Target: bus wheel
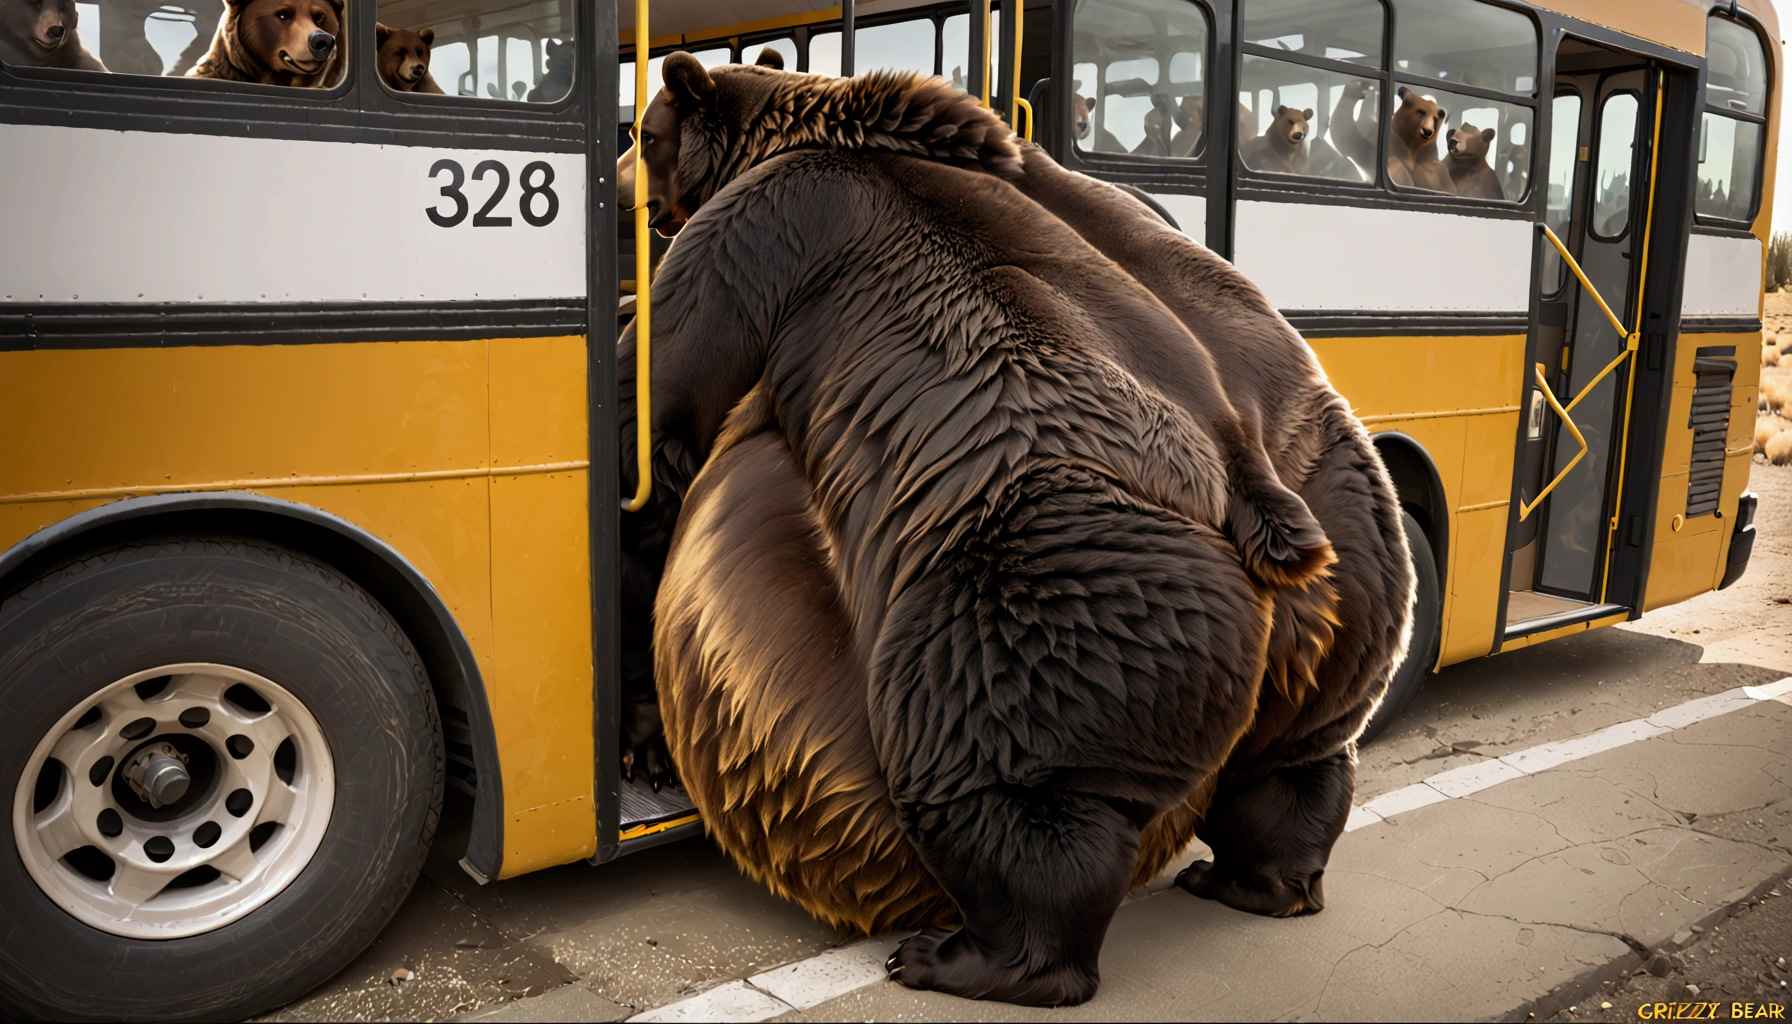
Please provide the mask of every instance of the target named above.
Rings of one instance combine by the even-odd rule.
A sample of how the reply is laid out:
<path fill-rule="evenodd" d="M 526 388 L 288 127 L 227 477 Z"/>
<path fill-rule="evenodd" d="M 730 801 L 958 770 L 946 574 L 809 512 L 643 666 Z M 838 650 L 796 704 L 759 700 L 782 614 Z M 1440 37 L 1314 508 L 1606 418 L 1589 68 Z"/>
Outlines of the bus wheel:
<path fill-rule="evenodd" d="M 1437 659 L 1441 634 L 1441 598 L 1438 574 L 1429 540 L 1423 530 L 1410 514 L 1403 512 L 1402 517 L 1416 578 L 1416 599 L 1413 614 L 1412 632 L 1406 658 L 1394 672 L 1382 702 L 1369 721 L 1359 739 L 1362 744 L 1372 742 L 1388 729 L 1419 692 Z"/>
<path fill-rule="evenodd" d="M 0 954 L 0 1015 L 66 1019 L 239 1019 L 288 1002 L 337 972 L 370 943 L 395 912 L 418 876 L 439 817 L 445 763 L 437 711 L 425 671 L 412 645 L 381 606 L 347 578 L 302 555 L 252 540 L 175 538 L 116 547 L 52 569 L 0 600 L 0 790 L 10 797 L 10 826 L 0 830 Z"/>

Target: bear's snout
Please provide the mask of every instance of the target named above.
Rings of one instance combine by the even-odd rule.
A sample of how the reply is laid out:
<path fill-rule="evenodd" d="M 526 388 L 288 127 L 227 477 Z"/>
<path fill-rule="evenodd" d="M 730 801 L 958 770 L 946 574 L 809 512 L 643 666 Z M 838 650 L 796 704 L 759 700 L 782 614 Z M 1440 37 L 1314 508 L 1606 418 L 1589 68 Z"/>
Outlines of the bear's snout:
<path fill-rule="evenodd" d="M 1297 130 L 1291 133 L 1291 140 L 1297 143 L 1303 141 L 1305 136 L 1305 131 Z"/>
<path fill-rule="evenodd" d="M 47 29 L 46 34 L 52 39 L 60 39 L 65 33 L 65 27 L 59 23 L 51 26 Z"/>
<path fill-rule="evenodd" d="M 321 30 L 317 30 L 311 33 L 308 39 L 308 46 L 314 56 L 320 60 L 326 58 L 333 50 L 335 43 L 334 37 L 330 34 Z"/>

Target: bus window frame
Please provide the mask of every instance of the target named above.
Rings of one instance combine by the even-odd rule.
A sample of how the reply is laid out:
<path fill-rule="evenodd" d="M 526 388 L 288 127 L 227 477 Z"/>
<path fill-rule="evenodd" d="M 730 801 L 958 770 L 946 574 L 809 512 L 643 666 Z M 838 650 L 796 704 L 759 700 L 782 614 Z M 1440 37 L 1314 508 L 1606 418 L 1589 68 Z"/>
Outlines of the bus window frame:
<path fill-rule="evenodd" d="M 1638 196 L 1634 186 L 1638 179 L 1639 161 L 1647 147 L 1638 144 L 1634 131 L 1629 174 L 1627 213 L 1623 231 L 1614 236 L 1607 236 L 1598 231 L 1593 214 L 1596 210 L 1599 164 L 1605 113 L 1609 103 L 1620 96 L 1630 96 L 1635 100 L 1637 125 L 1642 125 L 1654 114 L 1649 100 L 1640 90 L 1625 88 L 1608 93 L 1597 104 L 1590 132 L 1593 151 L 1585 169 L 1588 191 L 1584 199 L 1590 205 L 1587 211 L 1585 230 L 1588 237 L 1599 242 L 1609 244 L 1621 243 L 1630 236 L 1636 217 Z M 1610 76 L 1602 76 L 1601 87 Z"/>
<path fill-rule="evenodd" d="M 480 109 L 514 111 L 518 110 L 562 112 L 578 104 L 578 94 L 582 84 L 576 55 L 583 43 L 577 33 L 581 26 L 579 12 L 580 6 L 577 0 L 565 0 L 572 6 L 574 32 L 570 39 L 574 54 L 573 79 L 565 95 L 556 100 L 537 103 L 524 100 L 495 99 L 482 96 L 463 96 L 445 93 L 401 92 L 390 88 L 378 74 L 378 46 L 367 47 L 369 77 L 377 88 L 369 91 L 397 102 L 393 110 L 402 110 L 404 105 L 451 108 L 456 111 Z M 378 14 L 378 0 L 369 0 L 356 6 L 372 6 L 376 23 Z M 431 45 L 432 58 L 435 46 Z"/>
<path fill-rule="evenodd" d="M 1703 115 L 1710 114 L 1726 117 L 1740 122 L 1758 124 L 1762 130 L 1761 146 L 1756 156 L 1750 214 L 1746 219 L 1727 218 L 1698 213 L 1695 198 L 1694 207 L 1694 225 L 1701 227 L 1749 230 L 1761 214 L 1766 160 L 1771 132 L 1770 118 L 1774 102 L 1777 68 L 1773 59 L 1776 51 L 1757 20 L 1748 12 L 1739 8 L 1732 12 L 1726 9 L 1714 9 L 1708 13 L 1707 27 L 1711 19 L 1723 18 L 1751 32 L 1761 44 L 1767 73 L 1766 92 L 1768 111 L 1756 115 L 1710 104 L 1707 90 L 1709 71 L 1707 54 L 1705 66 L 1701 68 L 1699 116 L 1701 136 L 1703 129 Z M 1696 191 L 1697 174 L 1695 170 L 1694 187 Z"/>
<path fill-rule="evenodd" d="M 1471 2 L 1515 12 L 1527 18 L 1533 26 L 1537 60 L 1532 95 L 1525 96 L 1427 78 L 1398 71 L 1395 65 L 1395 48 L 1398 32 L 1398 0 L 1377 0 L 1383 11 L 1382 63 L 1379 67 L 1277 50 L 1239 40 L 1234 40 L 1234 92 L 1242 85 L 1245 56 L 1254 56 L 1376 82 L 1381 106 L 1374 175 L 1371 181 L 1351 182 L 1317 176 L 1255 171 L 1244 164 L 1235 124 L 1231 141 L 1234 169 L 1241 186 L 1356 198 L 1384 196 L 1403 206 L 1444 206 L 1528 212 L 1536 199 L 1537 133 L 1544 120 L 1542 105 L 1546 75 L 1554 66 L 1546 62 L 1543 25 L 1535 10 L 1504 0 L 1475 0 Z M 1398 88 L 1402 86 L 1456 94 L 1531 109 L 1532 117 L 1527 133 L 1531 159 L 1524 192 L 1515 199 L 1483 199 L 1401 186 L 1392 182 L 1386 172 L 1389 148 L 1387 128 L 1399 101 Z"/>
<path fill-rule="evenodd" d="M 1210 102 L 1204 103 L 1201 147 L 1196 152 L 1186 157 L 1082 150 L 1074 137 L 1066 137 L 1066 152 L 1074 152 L 1078 162 L 1096 170 L 1118 170 L 1170 172 L 1186 176 L 1204 183 L 1214 152 Z M 1183 2 L 1198 11 L 1205 20 L 1207 35 L 1202 84 L 1204 95 L 1211 95 L 1210 85 L 1214 80 L 1214 69 L 1219 56 L 1217 19 L 1212 0 L 1161 0 L 1166 3 Z M 1061 0 L 1068 3 L 1072 47 L 1074 47 L 1077 0 Z M 1073 49 L 1066 54 L 1071 68 L 1076 64 Z M 1166 83 L 1169 73 L 1167 65 L 1164 71 Z"/>

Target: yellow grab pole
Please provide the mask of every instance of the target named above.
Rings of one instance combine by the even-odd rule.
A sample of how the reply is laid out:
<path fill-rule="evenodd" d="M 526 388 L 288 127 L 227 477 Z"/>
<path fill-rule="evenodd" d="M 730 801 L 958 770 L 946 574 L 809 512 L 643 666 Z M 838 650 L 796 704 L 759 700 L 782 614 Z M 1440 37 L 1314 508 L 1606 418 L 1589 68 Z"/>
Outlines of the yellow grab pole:
<path fill-rule="evenodd" d="M 1011 79 L 1010 106 L 1008 120 L 1011 128 L 1019 132 L 1018 114 L 1020 108 L 1026 101 L 1019 96 L 1021 76 L 1022 35 L 1024 24 L 1024 0 L 1011 0 L 1014 43 L 1012 54 L 1013 65 Z M 1030 127 L 1026 137 L 1030 139 Z M 1029 108 L 1029 123 L 1032 117 Z"/>
<path fill-rule="evenodd" d="M 1546 365 L 1538 362 L 1535 366 L 1535 379 L 1540 391 L 1579 445 L 1580 450 L 1570 461 L 1531 502 L 1520 502 L 1520 522 L 1524 521 L 1541 503 L 1544 499 L 1588 453 L 1588 446 L 1582 434 L 1549 388 L 1545 375 Z"/>
<path fill-rule="evenodd" d="M 989 70 L 990 60 L 990 31 L 992 0 L 982 0 L 981 9 L 983 22 L 981 63 L 981 88 L 980 105 L 986 109 L 990 109 L 991 77 Z"/>
<path fill-rule="evenodd" d="M 637 460 L 638 483 L 635 495 L 623 504 L 624 510 L 632 512 L 642 510 L 652 495 L 652 451 L 650 357 L 651 234 L 648 206 L 640 199 L 647 183 L 639 128 L 648 103 L 649 0 L 636 0 L 635 31 L 635 94 L 634 195 L 628 197 L 633 208 L 635 229 L 635 287 Z"/>

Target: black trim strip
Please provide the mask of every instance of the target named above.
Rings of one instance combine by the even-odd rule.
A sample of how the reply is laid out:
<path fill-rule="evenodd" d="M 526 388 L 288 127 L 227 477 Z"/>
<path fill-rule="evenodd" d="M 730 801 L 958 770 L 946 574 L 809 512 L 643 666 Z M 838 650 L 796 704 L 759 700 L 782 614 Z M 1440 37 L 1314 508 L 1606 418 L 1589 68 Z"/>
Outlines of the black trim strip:
<path fill-rule="evenodd" d="M 472 340 L 494 337 L 534 337 L 585 334 L 587 298 L 445 302 L 138 304 L 29 303 L 0 305 L 0 352 L 61 349 L 140 348 L 218 345 L 273 345 L 422 340 Z"/>
<path fill-rule="evenodd" d="M 1442 212 L 1491 219 L 1531 221 L 1535 218 L 1528 198 L 1522 203 L 1486 200 L 1406 189 L 1396 192 L 1385 190 L 1376 185 L 1252 172 L 1241 166 L 1236 196 L 1238 201 L 1274 202 Z"/>
<path fill-rule="evenodd" d="M 1596 604 L 1506 626 L 1503 631 L 1502 642 L 1571 625 L 1587 622 L 1621 613 L 1627 613 L 1631 610 L 1626 606 L 1614 604 Z"/>
<path fill-rule="evenodd" d="M 1747 315 L 1710 315 L 1708 316 L 1684 316 L 1680 318 L 1680 329 L 1683 334 L 1706 333 L 1726 334 L 1731 333 L 1757 333 L 1763 331 L 1763 323 L 1759 318 Z"/>
<path fill-rule="evenodd" d="M 432 584 L 398 550 L 354 523 L 318 508 L 247 492 L 175 493 L 120 500 L 71 516 L 40 530 L 0 553 L 0 593 L 16 584 L 22 576 L 101 534 L 96 531 L 124 529 L 134 533 L 181 526 L 206 532 L 266 535 L 255 523 L 280 523 L 311 530 L 294 545 L 322 558 L 374 594 L 407 629 L 432 670 L 432 682 L 458 692 L 466 706 L 477 783 L 466 861 L 486 879 L 498 878 L 502 867 L 504 819 L 501 769 L 489 699 L 478 664 L 460 627 Z M 453 678 L 433 678 L 439 669 Z"/>
<path fill-rule="evenodd" d="M 1477 336 L 1525 334 L 1530 328 L 1529 318 L 1522 313 L 1346 311 L 1320 310 L 1282 310 L 1282 315 L 1305 337 L 1383 336 L 1452 335 Z"/>

